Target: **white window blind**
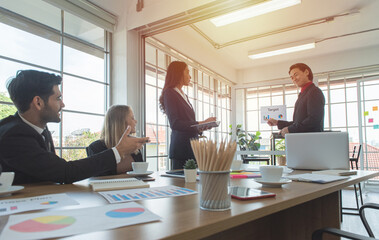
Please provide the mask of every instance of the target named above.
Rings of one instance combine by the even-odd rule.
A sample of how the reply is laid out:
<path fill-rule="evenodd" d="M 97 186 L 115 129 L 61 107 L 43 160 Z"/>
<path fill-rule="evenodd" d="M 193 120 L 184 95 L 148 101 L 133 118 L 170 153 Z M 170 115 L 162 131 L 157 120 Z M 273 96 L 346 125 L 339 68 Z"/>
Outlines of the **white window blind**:
<path fill-rule="evenodd" d="M 72 14 L 77 16 L 89 22 L 110 32 L 114 31 L 117 21 L 117 17 L 93 4 L 87 1 L 83 0 L 44 0 L 44 1 L 57 7 Z"/>

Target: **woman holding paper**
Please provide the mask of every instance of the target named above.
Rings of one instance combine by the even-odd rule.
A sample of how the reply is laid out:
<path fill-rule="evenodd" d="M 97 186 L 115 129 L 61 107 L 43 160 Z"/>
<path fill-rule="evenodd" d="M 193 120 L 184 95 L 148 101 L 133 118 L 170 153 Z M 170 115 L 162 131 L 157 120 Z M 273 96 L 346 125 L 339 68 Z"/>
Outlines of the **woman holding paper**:
<path fill-rule="evenodd" d="M 100 139 L 92 143 L 86 148 L 87 153 L 88 157 L 111 148 L 117 144 L 123 133 L 128 126 L 131 128 L 131 134 L 134 134 L 136 132 L 136 128 L 137 120 L 135 120 L 133 111 L 130 106 L 122 105 L 114 105 L 108 109 L 105 117 L 104 124 L 101 134 Z M 143 160 L 140 150 L 121 159 L 120 163 L 117 164 L 117 172 L 110 172 L 103 175 L 119 174 L 127 172 L 132 170 L 131 162 L 142 162 Z"/>
<path fill-rule="evenodd" d="M 182 89 L 183 86 L 189 86 L 191 78 L 187 64 L 180 61 L 173 61 L 168 67 L 163 90 L 159 99 L 161 111 L 167 115 L 172 132 L 171 133 L 171 141 L 169 155 L 172 164 L 170 169 L 182 169 L 187 159 L 195 159 L 190 143 L 190 139 L 197 138 L 202 131 L 209 129 L 210 128 L 200 128 L 190 126 L 216 121 L 216 117 L 211 117 L 203 121 L 196 121 L 195 112 L 187 96 Z"/>

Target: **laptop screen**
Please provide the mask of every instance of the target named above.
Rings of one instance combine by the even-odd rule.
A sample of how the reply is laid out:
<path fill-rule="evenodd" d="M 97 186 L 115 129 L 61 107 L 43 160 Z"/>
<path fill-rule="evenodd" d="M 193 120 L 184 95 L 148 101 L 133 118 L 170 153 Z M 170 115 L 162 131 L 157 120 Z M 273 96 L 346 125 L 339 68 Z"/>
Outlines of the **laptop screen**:
<path fill-rule="evenodd" d="M 314 170 L 337 169 L 349 169 L 349 153 L 348 132 L 318 132 L 316 133 L 290 133 L 285 135 L 287 166 L 294 169 Z"/>

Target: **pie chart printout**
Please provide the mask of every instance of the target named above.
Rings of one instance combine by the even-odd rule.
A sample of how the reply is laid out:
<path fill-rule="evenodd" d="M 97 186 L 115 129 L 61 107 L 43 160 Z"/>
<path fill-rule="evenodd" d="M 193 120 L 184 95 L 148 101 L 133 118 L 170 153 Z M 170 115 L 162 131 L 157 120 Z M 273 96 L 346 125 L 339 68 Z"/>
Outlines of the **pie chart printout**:
<path fill-rule="evenodd" d="M 110 211 L 109 210 L 106 214 L 106 216 L 113 218 L 128 218 L 137 216 L 143 213 L 144 213 L 145 210 L 142 208 L 138 208 L 138 207 L 136 208 L 127 208 L 117 209 Z"/>
<path fill-rule="evenodd" d="M 28 233 L 44 232 L 58 230 L 69 226 L 75 223 L 76 219 L 72 217 L 68 216 L 42 216 L 44 217 L 40 217 L 32 219 L 27 220 L 10 226 L 10 229 L 17 232 Z"/>

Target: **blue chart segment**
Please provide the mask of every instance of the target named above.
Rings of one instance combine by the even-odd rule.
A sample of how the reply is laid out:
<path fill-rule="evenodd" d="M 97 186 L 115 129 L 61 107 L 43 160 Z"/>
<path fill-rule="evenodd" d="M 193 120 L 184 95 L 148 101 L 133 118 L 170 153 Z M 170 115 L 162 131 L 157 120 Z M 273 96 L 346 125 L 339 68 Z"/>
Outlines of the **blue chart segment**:
<path fill-rule="evenodd" d="M 113 218 L 128 218 L 137 216 L 143 213 L 144 213 L 145 210 L 142 208 L 125 208 L 121 209 L 117 209 L 110 211 L 106 213 L 106 216 Z"/>
<path fill-rule="evenodd" d="M 147 188 L 140 189 L 120 190 L 116 191 L 100 192 L 100 194 L 104 196 L 110 203 L 122 202 L 126 202 L 133 201 L 149 199 L 162 198 L 188 195 L 197 193 L 195 191 L 190 189 L 173 186 L 167 186 L 165 187 L 158 187 L 146 189 Z"/>

